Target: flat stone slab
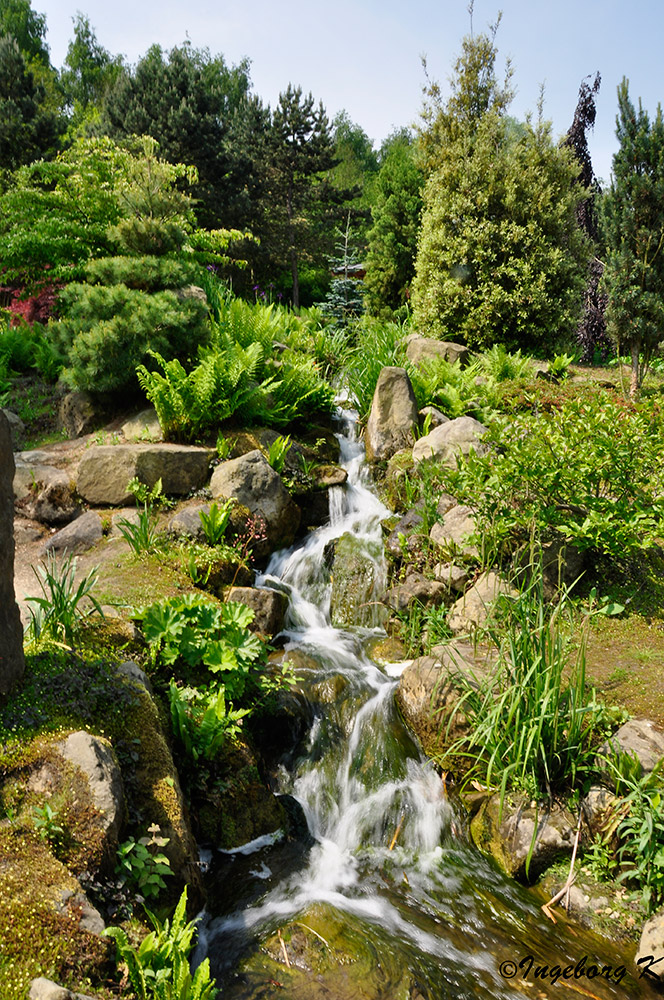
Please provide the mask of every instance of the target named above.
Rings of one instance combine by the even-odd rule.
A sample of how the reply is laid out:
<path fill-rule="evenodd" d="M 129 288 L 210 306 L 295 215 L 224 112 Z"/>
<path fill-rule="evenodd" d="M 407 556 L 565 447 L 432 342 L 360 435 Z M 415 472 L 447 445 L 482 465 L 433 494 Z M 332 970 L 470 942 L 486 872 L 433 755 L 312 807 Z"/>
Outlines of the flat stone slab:
<path fill-rule="evenodd" d="M 174 495 L 184 495 L 203 486 L 208 480 L 210 464 L 216 454 L 215 449 L 171 444 L 120 444 L 95 446 L 85 452 L 79 465 L 77 481 L 77 492 L 90 504 L 120 506 L 128 503 L 133 497 L 127 490 L 127 483 L 135 477 L 151 488 L 161 478 L 163 493 Z"/>

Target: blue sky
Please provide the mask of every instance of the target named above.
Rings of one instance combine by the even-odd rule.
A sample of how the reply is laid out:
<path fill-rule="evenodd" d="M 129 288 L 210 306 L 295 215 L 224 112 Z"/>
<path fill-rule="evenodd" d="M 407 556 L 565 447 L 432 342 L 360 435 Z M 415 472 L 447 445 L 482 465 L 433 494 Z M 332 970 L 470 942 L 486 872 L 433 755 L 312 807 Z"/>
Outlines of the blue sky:
<path fill-rule="evenodd" d="M 290 81 L 322 100 L 331 117 L 343 107 L 377 144 L 394 128 L 415 123 L 419 113 L 423 80 L 421 56 L 426 55 L 430 75 L 445 87 L 462 38 L 470 30 L 466 0 L 217 0 L 32 0 L 34 10 L 46 14 L 52 62 L 58 67 L 63 62 L 72 32 L 72 19 L 78 10 L 88 15 L 101 44 L 113 53 L 122 53 L 132 64 L 155 42 L 167 49 L 189 38 L 193 45 L 222 53 L 230 64 L 249 57 L 254 91 L 272 105 Z M 506 56 L 512 59 L 516 97 L 511 111 L 518 116 L 535 109 L 541 82 L 545 87 L 545 116 L 552 120 L 556 136 L 566 131 L 572 119 L 581 79 L 599 70 L 603 79 L 597 103 L 597 122 L 590 144 L 596 173 L 608 182 L 615 147 L 616 87 L 624 75 L 630 79 L 630 95 L 653 114 L 664 93 L 661 46 L 664 39 L 664 0 L 524 0 L 475 0 L 474 31 L 484 30 L 502 8 L 503 15 L 496 41 L 502 68 Z"/>

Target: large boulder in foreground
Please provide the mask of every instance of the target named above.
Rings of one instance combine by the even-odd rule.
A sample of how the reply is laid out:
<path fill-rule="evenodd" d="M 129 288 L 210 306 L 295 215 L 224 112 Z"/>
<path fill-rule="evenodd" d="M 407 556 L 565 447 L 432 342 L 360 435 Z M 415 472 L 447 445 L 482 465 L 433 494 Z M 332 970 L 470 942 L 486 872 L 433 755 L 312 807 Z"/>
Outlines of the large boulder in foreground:
<path fill-rule="evenodd" d="M 371 411 L 365 433 L 365 443 L 368 462 L 386 461 L 398 451 L 412 446 L 415 438 L 414 431 L 418 426 L 419 417 L 417 404 L 410 380 L 405 369 L 397 367 L 384 367 L 380 373 L 374 394 Z"/>
<path fill-rule="evenodd" d="M 7 693 L 24 672 L 23 630 L 14 590 L 14 537 L 13 533 L 14 507 L 13 482 L 15 469 L 10 427 L 4 413 L 0 413 L 0 693 Z"/>
<path fill-rule="evenodd" d="M 271 467 L 262 452 L 257 449 L 234 459 L 222 463 L 214 470 L 209 487 L 214 498 L 221 499 L 234 499 L 243 507 L 247 508 L 253 517 L 263 521 L 266 538 L 264 542 L 257 541 L 253 546 L 254 553 L 260 556 L 293 544 L 300 522 L 301 512 L 286 489 L 280 477 Z"/>
<path fill-rule="evenodd" d="M 98 445 L 86 450 L 79 465 L 77 480 L 77 492 L 90 504 L 120 506 L 129 502 L 133 497 L 127 490 L 127 484 L 134 476 L 151 488 L 161 478 L 164 494 L 184 495 L 203 486 L 208 478 L 210 463 L 216 453 L 214 449 L 171 444 Z"/>
<path fill-rule="evenodd" d="M 433 458 L 450 467 L 455 469 L 457 456 L 461 455 L 466 456 L 473 450 L 480 456 L 488 452 L 487 446 L 481 442 L 482 436 L 487 432 L 487 428 L 477 420 L 469 416 L 463 416 L 447 422 L 436 427 L 427 435 L 420 438 L 413 447 L 413 459 L 416 464 L 426 459 Z"/>

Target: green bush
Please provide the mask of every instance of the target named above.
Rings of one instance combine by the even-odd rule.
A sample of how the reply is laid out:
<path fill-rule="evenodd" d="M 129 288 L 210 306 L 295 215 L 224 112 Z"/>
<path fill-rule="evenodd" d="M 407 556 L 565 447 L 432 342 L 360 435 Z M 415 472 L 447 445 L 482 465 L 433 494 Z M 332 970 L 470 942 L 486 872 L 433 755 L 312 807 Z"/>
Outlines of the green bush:
<path fill-rule="evenodd" d="M 657 402 L 636 407 L 607 394 L 565 400 L 559 408 L 537 415 L 527 414 L 496 424 L 486 439 L 492 446 L 488 455 L 479 458 L 475 453 L 459 459 L 455 470 L 440 469 L 440 480 L 459 501 L 471 505 L 476 516 L 478 537 L 482 537 L 486 552 L 506 550 L 526 541 L 533 530 L 544 540 L 560 537 L 572 542 L 580 549 L 601 553 L 621 561 L 651 547 L 664 531 L 664 426 Z"/>
<path fill-rule="evenodd" d="M 207 690 L 199 690 L 190 687 L 180 688 L 172 680 L 169 689 L 169 699 L 173 731 L 188 755 L 195 762 L 199 760 L 212 761 L 220 752 L 227 740 L 232 739 L 240 732 L 242 719 L 249 714 L 250 709 L 240 709 L 234 710 L 232 704 L 226 704 L 224 685 L 213 687 Z"/>
<path fill-rule="evenodd" d="M 137 289 L 149 292 L 180 288 L 194 282 L 198 276 L 198 268 L 186 262 L 163 256 L 148 255 L 140 257 L 106 257 L 90 261 L 85 268 L 86 279 L 89 284 L 114 285 L 123 285 L 131 289 Z"/>

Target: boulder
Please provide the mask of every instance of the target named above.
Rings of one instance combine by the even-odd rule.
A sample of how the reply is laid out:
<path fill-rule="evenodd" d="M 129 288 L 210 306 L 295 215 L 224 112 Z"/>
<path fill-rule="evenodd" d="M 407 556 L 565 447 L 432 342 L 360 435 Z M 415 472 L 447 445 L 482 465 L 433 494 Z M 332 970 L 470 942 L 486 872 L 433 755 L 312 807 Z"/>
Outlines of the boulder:
<path fill-rule="evenodd" d="M 332 543 L 331 575 L 332 585 L 330 613 L 332 624 L 338 627 L 351 626 L 375 627 L 383 624 L 388 616 L 387 610 L 381 603 L 384 593 L 384 570 L 381 562 L 377 560 L 378 553 L 370 552 L 356 536 L 350 533 L 346 533 Z"/>
<path fill-rule="evenodd" d="M 42 555 L 50 551 L 61 552 L 67 551 L 71 554 L 81 553 L 91 548 L 103 538 L 103 530 L 101 517 L 94 511 L 88 511 L 50 537 L 42 546 L 40 551 Z"/>
<path fill-rule="evenodd" d="M 404 538 L 407 542 L 409 536 L 418 529 L 422 522 L 423 502 L 420 502 L 416 507 L 412 508 L 399 520 L 390 533 L 385 543 L 386 550 L 393 558 L 402 558 L 403 552 L 402 546 Z"/>
<path fill-rule="evenodd" d="M 288 606 L 288 598 L 284 593 L 270 588 L 230 587 L 225 595 L 227 600 L 243 603 L 254 611 L 255 617 L 249 628 L 268 641 L 272 640 L 283 628 L 285 616 Z"/>
<path fill-rule="evenodd" d="M 9 425 L 13 450 L 18 450 L 25 436 L 25 425 L 19 416 L 10 409 L 2 408 L 2 412 L 6 418 Z"/>
<path fill-rule="evenodd" d="M 489 615 L 490 609 L 500 595 L 517 596 L 517 592 L 502 578 L 493 572 L 489 571 L 482 574 L 473 586 L 466 591 L 455 603 L 450 610 L 448 624 L 451 631 L 456 634 L 471 632 L 485 624 Z"/>
<path fill-rule="evenodd" d="M 487 432 L 487 428 L 477 420 L 469 416 L 463 416 L 440 425 L 418 440 L 413 447 L 413 459 L 416 464 L 428 458 L 433 458 L 450 467 L 455 469 L 457 456 L 462 455 L 467 456 L 473 449 L 479 456 L 488 453 L 488 447 L 479 440 Z"/>
<path fill-rule="evenodd" d="M 640 763 L 642 775 L 650 773 L 664 756 L 664 735 L 655 726 L 653 722 L 645 719 L 632 719 L 625 723 L 600 749 L 600 764 L 602 756 L 609 756 L 613 753 L 622 752 L 636 757 Z"/>
<path fill-rule="evenodd" d="M 43 453 L 35 453 L 36 456 L 43 456 L 42 462 L 30 460 L 25 457 L 30 453 L 22 452 L 16 455 L 15 470 L 13 478 L 13 491 L 15 499 L 19 501 L 27 497 L 37 489 L 42 490 L 48 487 L 58 487 L 65 490 L 70 488 L 71 477 L 65 471 L 47 464 L 51 457 Z"/>
<path fill-rule="evenodd" d="M 426 406 L 419 411 L 420 422 L 423 426 L 425 420 L 429 417 L 429 429 L 432 429 L 450 421 L 450 418 L 445 415 L 439 410 L 432 406 Z"/>
<path fill-rule="evenodd" d="M 253 547 L 253 552 L 261 557 L 277 549 L 290 546 L 294 541 L 300 522 L 300 508 L 295 504 L 279 476 L 269 465 L 261 451 L 255 450 L 237 458 L 222 463 L 215 469 L 209 486 L 214 497 L 225 499 L 235 498 L 240 505 L 248 509 L 253 517 L 263 521 L 266 537 L 264 542 L 257 542 Z"/>
<path fill-rule="evenodd" d="M 151 488 L 161 478 L 164 494 L 184 495 L 203 486 L 207 481 L 210 463 L 216 454 L 215 450 L 209 448 L 157 443 L 95 446 L 86 450 L 79 465 L 77 481 L 78 493 L 91 504 L 120 506 L 129 502 L 133 497 L 127 490 L 127 484 L 134 476 Z"/>
<path fill-rule="evenodd" d="M 583 798 L 580 803 L 585 823 L 589 832 L 591 839 L 597 836 L 604 836 L 615 817 L 615 811 L 620 802 L 619 798 L 604 786 L 594 785 L 589 788 L 588 792 Z"/>
<path fill-rule="evenodd" d="M 158 442 L 163 442 L 163 432 L 156 411 L 152 406 L 141 411 L 135 416 L 131 418 L 123 424 L 121 430 L 126 440 L 130 442 L 139 442 L 143 441 Z"/>
<path fill-rule="evenodd" d="M 389 590 L 384 599 L 384 603 L 393 610 L 398 612 L 405 611 L 414 604 L 419 604 L 425 606 L 439 606 L 444 602 L 449 590 L 443 583 L 429 579 L 420 573 L 411 573 L 406 577 L 405 581 Z"/>
<path fill-rule="evenodd" d="M 467 537 L 475 531 L 475 521 L 471 508 L 465 505 L 456 505 L 448 510 L 443 516 L 441 521 L 434 524 L 430 531 L 429 536 L 434 545 L 450 550 L 455 553 L 475 559 L 479 557 L 477 546 L 468 542 Z"/>
<path fill-rule="evenodd" d="M 460 566 L 453 563 L 439 563 L 434 566 L 434 578 L 442 583 L 448 591 L 452 591 L 463 592 L 470 577 L 470 572 L 466 567 Z"/>
<path fill-rule="evenodd" d="M 73 992 L 43 977 L 39 977 L 31 981 L 28 1000 L 95 1000 L 90 995 Z"/>
<path fill-rule="evenodd" d="M 24 672 L 23 631 L 18 606 L 15 599 L 14 584 L 14 536 L 13 532 L 14 512 L 13 496 L 14 458 L 9 424 L 4 414 L 0 414 L 0 638 L 0 693 L 7 693 Z"/>
<path fill-rule="evenodd" d="M 427 338 L 420 335 L 414 334 L 407 338 L 406 354 L 409 361 L 416 365 L 421 366 L 440 358 L 451 363 L 458 362 L 463 366 L 468 360 L 470 352 L 464 345 Z"/>
<path fill-rule="evenodd" d="M 576 835 L 577 822 L 569 811 L 556 803 L 550 809 L 543 806 L 536 808 L 523 795 L 512 801 L 506 798 L 501 807 L 501 794 L 496 793 L 483 803 L 471 823 L 471 836 L 477 847 L 491 855 L 508 875 L 528 884 L 534 882 L 541 872 L 558 859 L 571 856 Z M 527 859 L 533 849 L 529 865 Z"/>
<path fill-rule="evenodd" d="M 124 791 L 121 774 L 110 745 L 100 738 L 82 730 L 71 734 L 60 745 L 60 751 L 63 757 L 78 768 L 87 778 L 94 805 L 100 814 L 100 824 L 105 836 L 109 854 L 113 853 L 117 845 L 120 831 L 124 816 Z"/>
<path fill-rule="evenodd" d="M 17 501 L 16 508 L 27 518 L 52 526 L 58 526 L 68 524 L 80 515 L 82 506 L 76 497 L 72 484 L 68 479 L 65 483 L 59 476 L 57 481 L 44 484 L 36 480 L 29 491 L 21 500 Z"/>
<path fill-rule="evenodd" d="M 659 911 L 646 922 L 643 928 L 634 960 L 637 967 L 643 975 L 647 972 L 659 980 L 664 979 L 664 911 Z"/>
<path fill-rule="evenodd" d="M 56 911 L 60 913 L 76 912 L 78 916 L 78 925 L 80 929 L 92 934 L 101 935 L 105 929 L 105 923 L 100 913 L 89 901 L 84 892 L 78 892 L 71 889 L 63 889 L 60 894 L 60 898 L 56 903 Z"/>
<path fill-rule="evenodd" d="M 200 516 L 201 512 L 208 515 L 210 511 L 211 503 L 195 502 L 181 508 L 171 517 L 168 523 L 168 530 L 176 535 L 192 538 L 198 541 L 203 540 L 204 536 L 203 528 Z"/>
<path fill-rule="evenodd" d="M 365 433 L 365 443 L 368 462 L 386 461 L 398 451 L 412 445 L 414 441 L 414 430 L 418 427 L 419 420 L 416 400 L 410 380 L 405 369 L 396 367 L 384 367 L 380 373 L 374 394 L 371 410 Z"/>
<path fill-rule="evenodd" d="M 397 703 L 406 723 L 417 737 L 428 755 L 433 755 L 448 746 L 467 730 L 467 722 L 462 712 L 454 712 L 460 697 L 462 677 L 472 683 L 484 677 L 495 661 L 495 653 L 488 649 L 455 640 L 447 645 L 434 647 L 431 655 L 418 658 L 405 668 L 400 677 L 396 692 Z"/>
<path fill-rule="evenodd" d="M 83 391 L 74 391 L 66 394 L 61 400 L 59 412 L 59 424 L 69 438 L 75 438 L 88 433 L 100 423 L 103 417 L 90 394 Z"/>

